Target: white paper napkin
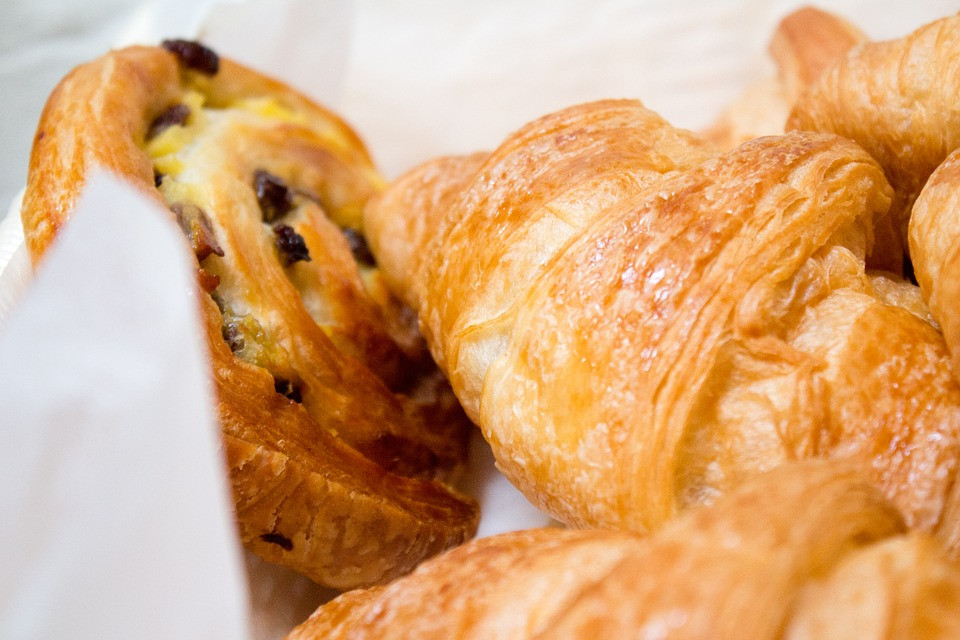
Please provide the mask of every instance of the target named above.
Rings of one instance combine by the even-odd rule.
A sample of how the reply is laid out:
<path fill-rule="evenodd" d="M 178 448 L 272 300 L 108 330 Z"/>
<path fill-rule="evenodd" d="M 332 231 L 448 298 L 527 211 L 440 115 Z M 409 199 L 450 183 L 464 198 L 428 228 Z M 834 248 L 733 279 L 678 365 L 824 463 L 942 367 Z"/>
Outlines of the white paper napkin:
<path fill-rule="evenodd" d="M 19 213 L 21 195 L 17 195 L 11 203 L 7 216 L 0 220 L 0 330 L 2 330 L 6 319 L 15 307 L 31 279 L 32 273 L 30 262 L 24 244 L 24 236 Z"/>
<path fill-rule="evenodd" d="M 410 0 L 400 3 L 357 0 L 356 24 L 340 109 L 367 140 L 380 164 L 391 177 L 433 156 L 490 149 L 527 121 L 566 106 L 602 98 L 637 98 L 678 127 L 705 128 L 747 86 L 774 74 L 766 49 L 777 22 L 792 10 L 811 3 L 807 0 L 490 0 L 475 3 Z M 875 40 L 902 36 L 926 22 L 958 11 L 954 0 L 832 0 L 818 5 L 853 21 Z"/>
<path fill-rule="evenodd" d="M 212 411 L 207 359 L 200 332 L 194 279 L 184 242 L 167 214 L 112 177 L 96 174 L 89 182 L 71 222 L 45 260 L 34 284 L 0 336 L 0 405 L 3 409 L 0 451 L 0 576 L 0 638 L 238 638 L 247 638 L 246 594 L 225 471 Z"/>

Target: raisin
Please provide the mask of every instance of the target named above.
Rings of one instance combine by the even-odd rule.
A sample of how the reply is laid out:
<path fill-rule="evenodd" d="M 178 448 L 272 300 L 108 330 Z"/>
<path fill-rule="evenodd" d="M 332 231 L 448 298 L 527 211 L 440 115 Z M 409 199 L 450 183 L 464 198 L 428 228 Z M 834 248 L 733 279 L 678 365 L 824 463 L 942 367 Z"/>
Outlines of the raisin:
<path fill-rule="evenodd" d="M 269 533 L 260 535 L 260 539 L 265 542 L 277 545 L 287 551 L 291 551 L 293 548 L 293 542 L 289 538 L 278 533 Z"/>
<path fill-rule="evenodd" d="M 354 258 L 357 262 L 366 266 L 371 267 L 376 266 L 376 260 L 371 251 L 363 235 L 356 230 L 349 227 L 344 227 L 341 230 L 347 241 Z"/>
<path fill-rule="evenodd" d="M 282 224 L 278 224 L 273 227 L 275 235 L 275 244 L 280 253 L 281 259 L 285 266 L 289 266 L 299 261 L 310 261 L 311 259 L 305 241 L 301 235 L 288 225 Z"/>
<path fill-rule="evenodd" d="M 262 169 L 257 169 L 254 173 L 253 182 L 256 195 L 262 214 L 264 222 L 271 223 L 289 212 L 293 204 L 291 191 L 282 179 Z"/>
<path fill-rule="evenodd" d="M 151 123 L 148 130 L 147 137 L 149 139 L 156 136 L 168 127 L 176 125 L 183 126 L 186 122 L 191 112 L 190 108 L 185 104 L 182 103 L 171 106 L 154 119 Z"/>
<path fill-rule="evenodd" d="M 236 353 L 242 351 L 245 346 L 245 339 L 238 325 L 234 322 L 229 322 L 222 325 L 222 336 L 224 340 L 228 345 L 232 353 Z"/>
<path fill-rule="evenodd" d="M 215 75 L 219 70 L 219 57 L 213 50 L 197 42 L 183 39 L 171 39 L 162 41 L 161 46 L 168 51 L 174 54 L 184 66 L 207 75 Z"/>
<path fill-rule="evenodd" d="M 176 215 L 179 225 L 191 243 L 192 248 L 198 260 L 201 261 L 211 254 L 222 257 L 226 254 L 217 242 L 208 218 L 203 210 L 198 206 L 188 203 L 174 203 L 169 207 Z"/>

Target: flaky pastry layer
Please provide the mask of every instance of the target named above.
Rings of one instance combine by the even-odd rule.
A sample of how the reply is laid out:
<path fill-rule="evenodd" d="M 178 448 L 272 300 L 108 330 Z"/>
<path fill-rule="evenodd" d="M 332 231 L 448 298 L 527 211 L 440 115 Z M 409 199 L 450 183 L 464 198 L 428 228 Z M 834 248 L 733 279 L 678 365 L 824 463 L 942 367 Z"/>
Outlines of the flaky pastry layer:
<path fill-rule="evenodd" d="M 418 313 L 425 338 L 469 415 L 480 425 L 502 470 L 532 501 L 569 525 L 654 530 L 688 507 L 711 502 L 760 472 L 804 457 L 848 459 L 880 484 L 913 526 L 939 533 L 956 549 L 956 475 L 960 452 L 960 388 L 950 371 L 946 347 L 914 287 L 898 275 L 867 270 L 867 260 L 883 238 L 893 193 L 879 164 L 854 143 L 834 135 L 799 132 L 753 140 L 723 154 L 692 133 L 676 129 L 635 101 L 603 101 L 569 108 L 525 125 L 484 158 L 433 161 L 411 171 L 371 202 L 365 213 L 373 249 Z"/>
<path fill-rule="evenodd" d="M 657 638 L 882 640 L 887 638 L 946 639 L 960 635 L 960 573 L 933 538 L 905 530 L 902 518 L 873 486 L 850 472 L 819 462 L 789 465 L 752 480 L 710 507 L 690 512 L 650 538 L 615 531 L 543 529 L 516 532 L 474 541 L 428 562 L 411 574 L 386 587 L 350 592 L 325 605 L 287 637 L 291 640 L 363 638 L 436 640 L 509 640 Z"/>

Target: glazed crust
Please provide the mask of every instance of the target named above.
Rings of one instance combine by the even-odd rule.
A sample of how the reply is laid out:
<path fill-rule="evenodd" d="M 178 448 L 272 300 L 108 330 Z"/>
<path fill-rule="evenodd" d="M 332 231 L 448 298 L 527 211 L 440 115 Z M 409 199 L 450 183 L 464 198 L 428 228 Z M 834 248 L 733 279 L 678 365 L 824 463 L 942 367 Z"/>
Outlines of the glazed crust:
<path fill-rule="evenodd" d="M 832 132 L 854 140 L 880 162 L 897 194 L 893 211 L 897 228 L 905 240 L 911 206 L 931 173 L 960 143 L 960 109 L 955 98 L 960 80 L 960 16 L 952 16 L 929 24 L 902 38 L 884 42 L 867 43 L 855 48 L 829 68 L 796 104 L 788 122 L 788 128 Z"/>
<path fill-rule="evenodd" d="M 294 640 L 329 638 L 437 639 L 674 638 L 830 639 L 953 638 L 960 630 L 960 574 L 933 539 L 917 533 L 905 533 L 902 517 L 872 484 L 830 464 L 805 463 L 786 466 L 750 481 L 710 507 L 691 511 L 651 538 L 613 531 L 546 529 L 516 532 L 474 541 L 425 563 L 410 575 L 384 588 L 353 591 L 323 606 L 287 638 Z"/>
<path fill-rule="evenodd" d="M 954 150 L 932 174 L 917 199 L 912 211 L 909 227 L 909 244 L 917 281 L 934 317 L 938 321 L 951 351 L 954 374 L 960 374 L 960 315 L 957 311 L 956 301 L 960 298 L 960 228 L 956 213 L 960 208 L 960 152 Z"/>
<path fill-rule="evenodd" d="M 492 154 L 427 162 L 398 179 L 364 212 L 373 249 L 387 259 L 383 267 L 395 284 L 410 283 L 401 295 L 419 311 L 421 327 L 434 357 L 457 388 L 470 389 L 457 395 L 474 422 L 480 421 L 479 395 L 483 369 L 498 348 L 529 284 L 536 282 L 555 256 L 609 206 L 659 181 L 662 176 L 695 166 L 712 155 L 715 148 L 692 133 L 671 127 L 661 118 L 635 101 L 609 100 L 567 109 L 540 119 L 514 134 Z"/>
<path fill-rule="evenodd" d="M 402 238 L 417 243 L 421 256 L 394 281 L 408 279 L 426 338 L 468 413 L 479 423 L 503 472 L 536 504 L 569 525 L 655 530 L 685 508 L 710 502 L 759 472 L 799 458 L 824 457 L 849 459 L 882 486 L 912 526 L 940 533 L 956 548 L 954 479 L 960 454 L 960 388 L 951 374 L 943 338 L 929 322 L 913 286 L 895 276 L 866 273 L 865 262 L 893 196 L 879 165 L 854 143 L 832 135 L 799 132 L 754 140 L 722 155 L 688 132 L 678 131 L 634 102 L 608 101 L 576 106 L 532 123 L 511 136 L 469 175 L 421 181 L 416 170 L 393 185 L 365 212 L 372 231 L 386 217 L 439 219 L 406 226 L 429 231 Z M 416 190 L 431 185 L 457 185 L 440 213 L 404 204 L 428 199 Z M 373 246 L 388 252 L 392 240 L 374 233 Z"/>
<path fill-rule="evenodd" d="M 381 183 L 360 140 L 342 120 L 285 86 L 223 58 L 215 76 L 188 68 L 160 47 L 134 47 L 113 52 L 70 73 L 53 92 L 42 115 L 34 145 L 22 214 L 29 252 L 37 262 L 66 222 L 87 175 L 97 166 L 113 172 L 177 213 L 198 257 L 198 282 L 213 295 L 200 295 L 240 532 L 246 545 L 265 558 L 293 568 L 326 585 L 342 588 L 373 584 L 407 572 L 419 561 L 470 537 L 476 528 L 477 505 L 440 483 L 464 463 L 468 422 L 430 368 L 420 337 L 399 303 L 389 297 L 377 267 L 355 262 L 344 227 L 363 232 L 359 212 Z M 258 169 L 279 178 L 292 195 L 288 210 L 269 220 L 254 183 Z M 290 261 L 278 236 L 280 223 L 293 230 L 294 251 L 308 251 L 310 260 Z M 156 122 L 171 106 L 189 105 L 187 120 L 156 132 Z M 408 390 L 409 395 L 395 395 L 389 388 Z"/>
<path fill-rule="evenodd" d="M 835 132 L 855 140 L 881 163 L 896 192 L 893 210 L 898 228 L 908 236 L 909 253 L 917 281 L 932 315 L 942 329 L 951 353 L 953 372 L 960 377 L 960 321 L 953 302 L 960 291 L 960 263 L 956 257 L 960 228 L 956 224 L 958 165 L 956 150 L 960 145 L 960 110 L 955 99 L 960 66 L 960 16 L 951 16 L 926 25 L 902 38 L 860 46 L 834 64 L 797 103 L 789 123 L 791 127 Z"/>
<path fill-rule="evenodd" d="M 408 306 L 415 310 L 422 292 L 414 294 L 412 289 L 419 282 L 411 276 L 419 269 L 422 253 L 420 249 L 425 240 L 434 233 L 443 216 L 450 208 L 451 201 L 465 185 L 461 184 L 481 166 L 488 154 L 479 152 L 465 156 L 446 156 L 427 162 L 404 174 L 389 191 L 374 196 L 370 202 L 371 210 L 392 211 L 398 206 L 418 210 L 417 216 L 366 215 L 365 223 L 373 250 L 383 270 L 388 286 L 399 294 Z M 391 198 L 395 198 L 400 201 L 395 204 Z M 381 198 L 387 199 L 375 204 Z"/>

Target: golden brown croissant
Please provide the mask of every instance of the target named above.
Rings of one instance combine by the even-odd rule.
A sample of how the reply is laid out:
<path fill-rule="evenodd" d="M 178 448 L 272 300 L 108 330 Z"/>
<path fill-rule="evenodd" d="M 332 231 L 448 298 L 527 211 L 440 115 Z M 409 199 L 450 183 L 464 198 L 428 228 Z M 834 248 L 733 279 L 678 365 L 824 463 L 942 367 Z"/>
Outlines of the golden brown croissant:
<path fill-rule="evenodd" d="M 197 255 L 199 284 L 212 295 L 200 295 L 240 531 L 246 546 L 265 558 L 292 567 L 319 582 L 341 588 L 378 582 L 409 571 L 418 561 L 471 537 L 477 521 L 477 505 L 438 482 L 464 461 L 467 423 L 453 399 L 426 365 L 420 339 L 397 301 L 390 298 L 362 237 L 360 211 L 382 183 L 358 137 L 340 119 L 285 86 L 222 58 L 195 42 L 171 41 L 161 47 L 135 47 L 116 51 L 74 70 L 54 91 L 42 115 L 34 145 L 22 215 L 29 249 L 37 261 L 65 222 L 89 172 L 99 165 L 121 176 L 173 211 Z M 410 395 L 394 395 L 388 387 L 408 390 Z"/>
<path fill-rule="evenodd" d="M 932 174 L 914 204 L 909 224 L 909 247 L 917 281 L 934 318 L 938 321 L 951 352 L 953 371 L 960 378 L 960 314 L 957 310 L 956 302 L 960 297 L 960 226 L 956 215 L 960 208 L 960 151 L 954 151 Z"/>
<path fill-rule="evenodd" d="M 353 638 L 417 639 L 678 638 L 824 639 L 955 638 L 960 632 L 960 573 L 933 538 L 905 532 L 902 517 L 873 485 L 823 462 L 788 465 L 750 481 L 710 507 L 689 512 L 650 538 L 615 531 L 546 529 L 522 531 L 474 541 L 423 564 L 415 572 L 385 587 L 349 592 L 323 606 L 289 636 L 289 640 Z"/>
<path fill-rule="evenodd" d="M 866 40 L 865 34 L 843 18 L 813 7 L 805 7 L 792 12 L 780 21 L 768 45 L 768 50 L 777 66 L 777 77 L 751 86 L 704 132 L 704 136 L 724 150 L 731 149 L 748 140 L 765 135 L 782 134 L 791 110 L 801 93 L 815 81 L 832 62 L 858 43 Z"/>
<path fill-rule="evenodd" d="M 960 17 L 956 16 L 935 21 L 898 40 L 865 45 L 838 61 L 797 104 L 789 122 L 792 127 L 840 133 L 857 141 L 880 161 L 897 193 L 897 227 L 908 231 L 910 257 L 922 292 L 951 349 L 954 373 L 960 375 L 960 320 L 951 301 L 956 299 L 960 266 L 957 261 L 956 189 L 958 175 L 955 149 L 960 148 L 960 110 L 955 99 L 960 68 Z"/>
<path fill-rule="evenodd" d="M 425 337 L 469 415 L 480 425 L 502 471 L 535 503 L 569 525 L 655 529 L 686 507 L 709 502 L 757 473 L 795 459 L 822 457 L 850 459 L 880 485 L 914 527 L 939 532 L 956 549 L 957 464 L 960 457 L 960 388 L 950 372 L 942 336 L 928 322 L 917 288 L 893 276 L 865 272 L 864 259 L 874 243 L 874 225 L 888 210 L 892 193 L 878 164 L 853 143 L 832 135 L 804 133 L 757 139 L 719 156 L 693 134 L 675 129 L 634 101 L 605 101 L 570 108 L 526 125 L 484 159 L 430 162 L 399 179 L 368 206 L 365 214 L 372 247 L 394 283 L 408 283 L 404 296 L 417 308 Z"/>
<path fill-rule="evenodd" d="M 859 45 L 831 66 L 796 104 L 788 122 L 788 128 L 834 132 L 856 141 L 881 163 L 897 195 L 893 211 L 895 226 L 905 240 L 910 208 L 930 174 L 960 143 L 960 110 L 955 99 L 960 81 L 960 15 L 935 21 L 900 39 Z"/>

